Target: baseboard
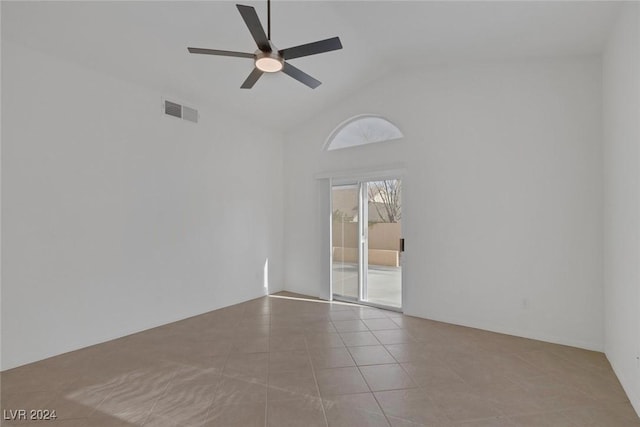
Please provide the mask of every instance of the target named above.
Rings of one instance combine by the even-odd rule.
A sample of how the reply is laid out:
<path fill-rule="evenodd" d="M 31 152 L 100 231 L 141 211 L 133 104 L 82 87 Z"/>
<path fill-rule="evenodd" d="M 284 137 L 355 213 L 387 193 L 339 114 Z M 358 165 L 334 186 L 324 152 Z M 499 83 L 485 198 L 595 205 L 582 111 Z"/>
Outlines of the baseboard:
<path fill-rule="evenodd" d="M 491 324 L 470 321 L 462 319 L 451 318 L 444 316 L 423 316 L 418 313 L 405 312 L 404 314 L 456 325 L 478 329 L 509 335 L 546 342 L 580 348 L 592 351 L 603 352 L 604 350 L 603 344 L 586 341 L 578 340 L 546 334 L 534 333 L 530 331 L 524 331 L 513 328 L 498 326 Z"/>
<path fill-rule="evenodd" d="M 127 330 L 121 331 L 89 341 L 79 345 L 72 345 L 43 355 L 36 359 L 30 358 L 21 361 L 7 366 L 2 366 L 0 372 L 4 372 L 27 365 L 45 360 L 54 357 L 106 343 L 118 339 L 133 335 L 153 329 L 192 318 L 214 311 L 256 299 L 264 297 L 265 293 L 263 293 L 237 299 L 231 299 L 229 302 L 219 306 L 213 306 L 203 312 L 175 316 L 159 323 L 154 323 Z"/>

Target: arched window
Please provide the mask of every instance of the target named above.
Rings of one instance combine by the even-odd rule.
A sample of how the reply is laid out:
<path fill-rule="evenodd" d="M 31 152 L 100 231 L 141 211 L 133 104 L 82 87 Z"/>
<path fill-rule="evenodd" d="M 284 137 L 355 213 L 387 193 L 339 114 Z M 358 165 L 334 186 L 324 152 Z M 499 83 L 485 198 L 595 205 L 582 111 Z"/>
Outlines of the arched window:
<path fill-rule="evenodd" d="M 359 115 L 344 122 L 337 127 L 330 135 L 325 145 L 327 151 L 393 140 L 404 137 L 402 133 L 394 124 L 382 117 L 374 115 Z"/>

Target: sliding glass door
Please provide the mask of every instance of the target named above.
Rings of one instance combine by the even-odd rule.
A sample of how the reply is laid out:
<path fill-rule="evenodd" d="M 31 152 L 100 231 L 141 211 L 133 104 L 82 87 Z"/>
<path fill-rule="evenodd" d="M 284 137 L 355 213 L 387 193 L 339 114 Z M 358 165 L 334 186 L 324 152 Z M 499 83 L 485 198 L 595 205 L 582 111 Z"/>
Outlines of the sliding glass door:
<path fill-rule="evenodd" d="M 359 237 L 358 224 L 359 188 L 357 184 L 350 185 L 334 186 L 332 190 L 332 278 L 333 292 L 336 296 L 355 301 L 359 300 Z"/>
<path fill-rule="evenodd" d="M 332 281 L 333 297 L 337 299 L 399 309 L 402 305 L 401 229 L 401 183 L 399 179 L 386 179 L 383 180 L 360 181 L 332 187 Z"/>

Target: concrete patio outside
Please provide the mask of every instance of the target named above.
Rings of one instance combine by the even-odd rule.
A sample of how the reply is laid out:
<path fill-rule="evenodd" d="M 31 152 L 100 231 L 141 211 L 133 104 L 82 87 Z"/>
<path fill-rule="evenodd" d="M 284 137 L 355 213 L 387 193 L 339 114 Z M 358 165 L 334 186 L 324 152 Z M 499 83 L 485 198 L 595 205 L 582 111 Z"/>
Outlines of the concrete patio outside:
<path fill-rule="evenodd" d="M 402 306 L 401 271 L 401 267 L 380 266 L 376 265 L 369 265 L 368 270 L 368 278 L 367 283 L 368 297 L 367 301 L 376 304 L 400 308 Z M 358 266 L 354 263 L 333 262 L 333 291 L 334 295 L 340 295 L 351 298 L 356 298 L 358 294 Z"/>

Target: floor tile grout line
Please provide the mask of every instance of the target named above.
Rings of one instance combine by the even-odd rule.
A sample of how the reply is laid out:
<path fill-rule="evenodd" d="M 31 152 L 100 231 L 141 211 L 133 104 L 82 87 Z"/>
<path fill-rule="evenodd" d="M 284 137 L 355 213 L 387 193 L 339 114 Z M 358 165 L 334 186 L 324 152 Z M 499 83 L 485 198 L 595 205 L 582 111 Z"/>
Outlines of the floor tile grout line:
<path fill-rule="evenodd" d="M 389 425 L 392 425 L 386 412 L 383 408 L 374 392 L 371 388 L 365 377 L 360 369 L 360 368 L 356 363 L 356 367 L 357 367 L 360 374 L 367 385 L 376 402 L 378 406 L 382 412 L 386 420 Z M 382 345 L 378 339 L 371 331 L 365 322 L 365 325 L 367 328 L 381 345 Z M 384 347 L 386 351 L 386 347 L 382 346 Z M 355 358 L 354 361 L 355 363 Z"/>
<path fill-rule="evenodd" d="M 214 396 L 205 416 L 205 424 L 209 418 L 216 399 L 218 393 L 218 389 L 220 388 L 222 382 L 225 379 L 224 374 L 227 364 L 231 356 L 233 349 L 233 344 L 226 354 L 225 360 L 220 371 L 218 383 L 215 388 Z M 246 311 L 246 307 L 243 307 L 243 312 L 242 310 L 241 316 Z"/>
<path fill-rule="evenodd" d="M 365 322 L 363 322 L 369 331 L 376 339 L 385 350 L 389 353 L 396 363 L 409 378 L 416 387 L 412 387 L 411 389 L 416 389 L 423 390 L 423 387 L 417 384 L 402 365 L 392 353 L 387 349 L 385 344 L 382 344 L 378 338 Z M 407 388 L 394 389 L 386 390 L 373 391 L 371 387 L 360 369 L 360 366 L 357 366 L 359 371 L 366 383 L 369 388 L 371 393 L 382 411 L 389 424 L 391 425 L 391 422 L 379 401 L 375 393 L 379 392 L 396 391 L 407 390 Z M 432 401 L 431 397 L 425 396 L 433 403 L 437 405 L 437 403 Z M 399 343 L 402 344 L 408 344 L 406 343 Z M 402 328 L 398 325 L 401 330 Z"/>
<path fill-rule="evenodd" d="M 492 402 L 488 399 L 484 398 L 483 400 L 487 400 L 492 409 L 493 409 L 497 412 L 502 416 L 506 417 L 506 414 L 505 414 Z M 473 389 L 473 386 L 467 381 L 459 375 L 454 370 L 454 372 L 464 384 Z M 434 402 L 438 407 L 442 406 L 440 405 L 436 402 Z M 429 398 L 432 402 L 434 400 L 430 398 Z M 465 422 L 470 420 L 463 420 Z"/>
<path fill-rule="evenodd" d="M 307 357 L 310 365 L 316 388 L 319 397 L 321 409 L 324 417 L 325 425 L 327 427 L 329 427 L 328 420 L 324 406 L 324 402 L 323 397 L 320 391 L 315 370 L 315 368 L 311 359 L 310 353 L 308 345 L 306 335 L 304 338 L 305 342 L 305 346 L 307 353 Z"/>
<path fill-rule="evenodd" d="M 387 413 L 384 409 L 375 393 L 375 392 L 372 391 L 371 393 L 378 406 L 382 412 L 386 420 L 390 427 L 392 425 L 390 420 L 389 417 L 391 415 L 387 415 Z"/>

